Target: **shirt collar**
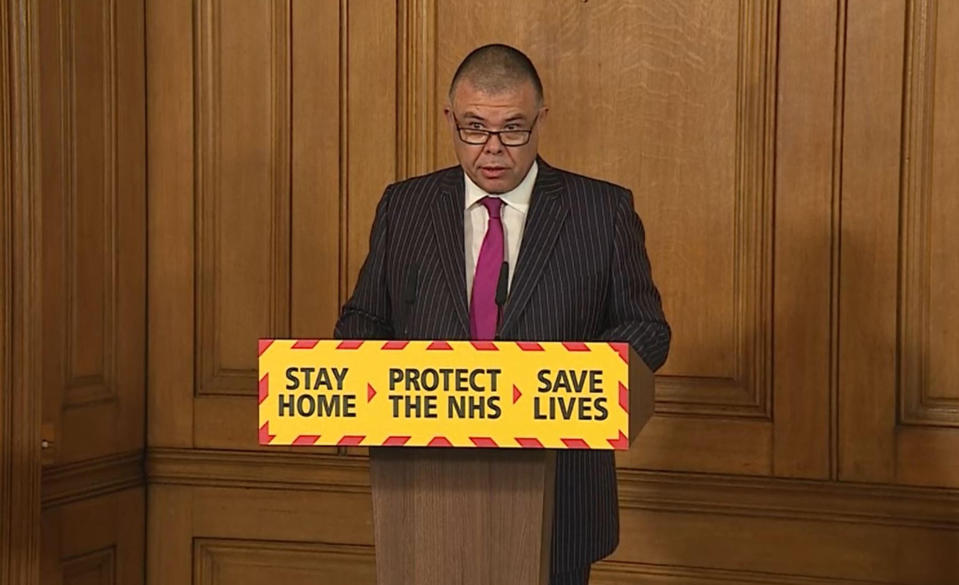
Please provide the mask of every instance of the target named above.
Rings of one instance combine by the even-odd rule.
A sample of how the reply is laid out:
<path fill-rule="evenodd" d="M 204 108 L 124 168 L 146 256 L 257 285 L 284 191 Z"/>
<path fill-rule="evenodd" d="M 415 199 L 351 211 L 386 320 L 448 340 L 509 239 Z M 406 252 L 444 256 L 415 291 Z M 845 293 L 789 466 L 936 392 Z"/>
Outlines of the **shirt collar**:
<path fill-rule="evenodd" d="M 538 163 L 534 160 L 533 164 L 525 177 L 517 187 L 508 192 L 498 195 L 507 206 L 511 207 L 525 215 L 528 211 L 536 178 L 538 174 Z M 465 208 L 468 209 L 488 194 L 473 182 L 464 171 L 465 183 Z"/>

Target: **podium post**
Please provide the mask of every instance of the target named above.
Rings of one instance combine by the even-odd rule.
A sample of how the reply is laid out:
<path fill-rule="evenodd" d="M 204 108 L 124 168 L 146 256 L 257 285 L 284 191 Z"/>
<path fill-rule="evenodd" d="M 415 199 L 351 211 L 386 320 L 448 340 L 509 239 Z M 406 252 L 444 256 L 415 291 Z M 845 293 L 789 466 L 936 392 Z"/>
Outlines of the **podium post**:
<path fill-rule="evenodd" d="M 400 448 L 373 448 L 370 453 L 378 585 L 496 585 L 547 585 L 552 525 L 555 451 L 549 450 Z"/>

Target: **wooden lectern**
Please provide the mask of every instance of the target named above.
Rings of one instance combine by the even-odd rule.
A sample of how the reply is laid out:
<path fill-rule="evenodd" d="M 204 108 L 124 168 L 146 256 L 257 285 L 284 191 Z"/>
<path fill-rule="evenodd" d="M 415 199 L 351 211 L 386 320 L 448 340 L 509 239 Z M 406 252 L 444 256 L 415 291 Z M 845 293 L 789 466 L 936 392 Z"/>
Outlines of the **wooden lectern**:
<path fill-rule="evenodd" d="M 555 450 L 545 449 L 511 449 L 381 447 L 370 450 L 378 585 L 548 585 L 553 506 Z M 653 413 L 654 375 L 630 348 L 629 371 L 629 445 Z"/>

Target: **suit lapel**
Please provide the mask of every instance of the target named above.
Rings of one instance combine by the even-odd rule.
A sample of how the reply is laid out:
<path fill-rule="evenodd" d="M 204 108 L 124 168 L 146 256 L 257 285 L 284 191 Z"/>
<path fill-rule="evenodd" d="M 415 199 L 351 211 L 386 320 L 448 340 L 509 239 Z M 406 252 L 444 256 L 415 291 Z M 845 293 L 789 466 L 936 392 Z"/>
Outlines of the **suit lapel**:
<path fill-rule="evenodd" d="M 431 208 L 432 224 L 438 247 L 438 255 L 447 284 L 454 301 L 454 311 L 463 331 L 464 339 L 468 339 L 470 334 L 468 307 L 466 295 L 464 227 L 465 184 L 462 170 L 458 168 L 450 170 L 440 183 L 440 192 Z"/>
<path fill-rule="evenodd" d="M 538 159 L 539 170 L 532 194 L 531 203 L 509 296 L 505 306 L 499 333 L 503 337 L 514 326 L 528 303 L 537 284 L 543 275 L 557 238 L 561 232 L 569 212 L 568 204 L 563 196 L 564 190 L 562 179 L 559 174 L 542 160 Z"/>

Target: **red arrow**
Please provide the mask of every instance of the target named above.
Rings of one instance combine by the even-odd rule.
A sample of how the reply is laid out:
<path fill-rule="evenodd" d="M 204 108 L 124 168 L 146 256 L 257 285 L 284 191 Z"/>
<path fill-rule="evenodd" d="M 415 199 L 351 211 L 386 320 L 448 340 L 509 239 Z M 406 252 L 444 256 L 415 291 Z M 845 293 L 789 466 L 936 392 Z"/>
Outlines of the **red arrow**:
<path fill-rule="evenodd" d="M 607 439 L 608 443 L 615 449 L 627 450 L 629 446 L 628 443 L 628 438 L 620 429 L 619 433 L 619 437 L 616 439 Z"/>
<path fill-rule="evenodd" d="M 369 403 L 376 394 L 376 392 L 370 384 L 368 384 L 368 401 Z"/>

